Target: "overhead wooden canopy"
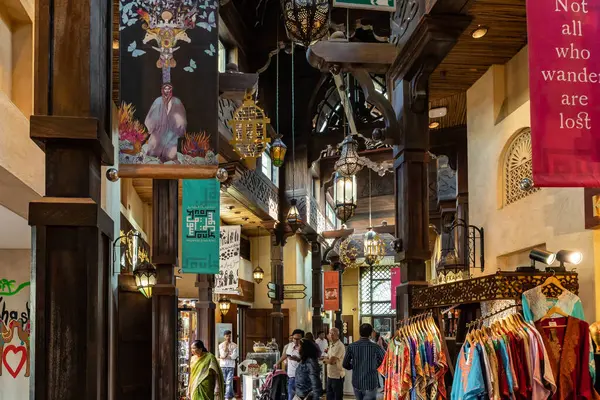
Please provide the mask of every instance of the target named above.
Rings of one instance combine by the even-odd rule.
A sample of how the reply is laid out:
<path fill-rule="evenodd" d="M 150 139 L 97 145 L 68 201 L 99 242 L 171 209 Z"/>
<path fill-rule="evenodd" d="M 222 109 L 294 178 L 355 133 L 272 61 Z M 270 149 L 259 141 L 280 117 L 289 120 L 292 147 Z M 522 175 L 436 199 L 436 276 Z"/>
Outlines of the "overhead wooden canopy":
<path fill-rule="evenodd" d="M 220 203 L 220 215 L 222 220 L 229 225 L 242 225 L 242 232 L 247 236 L 256 236 L 260 234 L 265 235 L 265 231 L 259 232 L 257 229 L 262 220 L 249 210 L 243 204 L 226 193 L 221 192 Z M 144 178 L 133 178 L 133 185 L 143 203 L 152 204 L 152 179 Z M 182 194 L 182 185 L 180 182 L 179 189 L 179 201 L 181 204 Z"/>
<path fill-rule="evenodd" d="M 437 68 L 430 79 L 430 99 L 434 101 L 463 92 L 472 86 L 487 70 L 492 64 L 506 64 L 527 42 L 527 34 L 525 0 L 475 0 L 469 11 L 469 15 L 473 17 L 472 23 L 463 33 L 458 42 L 443 61 Z M 480 39 L 473 38 L 471 34 L 479 26 L 484 26 L 488 28 L 488 33 Z"/>

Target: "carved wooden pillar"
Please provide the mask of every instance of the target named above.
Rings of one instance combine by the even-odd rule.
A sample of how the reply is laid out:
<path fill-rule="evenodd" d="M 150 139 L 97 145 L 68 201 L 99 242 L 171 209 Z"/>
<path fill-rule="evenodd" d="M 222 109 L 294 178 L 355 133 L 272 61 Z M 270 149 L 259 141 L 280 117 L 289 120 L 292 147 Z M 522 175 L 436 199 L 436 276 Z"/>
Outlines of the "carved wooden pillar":
<path fill-rule="evenodd" d="M 271 234 L 271 269 L 272 281 L 276 286 L 276 299 L 271 299 L 271 303 L 273 306 L 273 310 L 271 314 L 272 328 L 271 336 L 276 339 L 277 343 L 281 346 L 288 342 L 286 338 L 284 342 L 284 315 L 282 311 L 283 297 L 284 274 L 283 257 L 284 236 L 283 227 L 278 226 Z"/>
<path fill-rule="evenodd" d="M 396 198 L 396 235 L 399 240 L 398 245 L 402 283 L 397 292 L 398 317 L 406 316 L 412 311 L 410 306 L 412 291 L 419 286 L 427 285 L 426 278 L 425 261 L 430 258 L 428 239 L 429 212 L 428 208 L 429 118 L 429 79 L 431 74 L 454 45 L 470 21 L 470 17 L 442 15 L 438 16 L 424 15 L 414 29 L 410 39 L 406 41 L 391 69 L 390 76 L 395 83 L 393 98 L 395 111 L 400 118 L 401 131 L 395 139 L 394 161 Z"/>
<path fill-rule="evenodd" d="M 152 329 L 153 361 L 152 398 L 156 400 L 175 400 L 177 395 L 177 293 L 174 270 L 178 255 L 178 180 L 153 180 L 153 213 L 152 260 L 157 269 L 157 283 L 153 289 L 152 305 L 153 313 Z"/>
<path fill-rule="evenodd" d="M 36 7 L 35 104 L 30 126 L 31 136 L 45 152 L 46 175 L 45 198 L 29 204 L 29 223 L 32 227 L 32 299 L 31 310 L 35 310 L 31 341 L 31 398 L 37 400 L 104 400 L 109 398 L 109 340 L 108 301 L 111 272 L 110 263 L 114 221 L 101 209 L 101 164 L 113 164 L 113 147 L 109 136 L 110 128 L 109 44 L 111 21 L 110 3 L 106 0 L 51 1 L 37 0 Z"/>
<path fill-rule="evenodd" d="M 215 354 L 216 349 L 211 348 L 215 342 L 216 327 L 215 322 L 215 314 L 216 306 L 213 301 L 214 275 L 198 274 L 197 277 L 196 287 L 198 288 L 198 293 L 199 299 L 196 303 L 197 315 L 198 315 L 197 328 L 197 335 L 198 339 L 203 341 L 208 350 Z"/>
<path fill-rule="evenodd" d="M 342 314 L 343 308 L 342 310 L 343 300 L 343 276 L 344 268 L 342 264 L 338 262 L 334 267 L 334 270 L 338 271 L 339 275 L 339 279 L 338 294 L 339 298 L 340 306 L 339 310 L 335 311 L 335 318 L 334 325 L 340 332 L 340 338 L 343 344 L 343 325 Z"/>
<path fill-rule="evenodd" d="M 312 331 L 316 338 L 318 332 L 323 331 L 323 319 L 321 314 L 323 306 L 323 272 L 321 262 L 322 258 L 321 245 L 318 240 L 318 235 L 314 234 L 306 235 L 311 245 L 312 260 L 311 258 L 312 268 L 312 305 L 313 309 L 312 322 Z"/>

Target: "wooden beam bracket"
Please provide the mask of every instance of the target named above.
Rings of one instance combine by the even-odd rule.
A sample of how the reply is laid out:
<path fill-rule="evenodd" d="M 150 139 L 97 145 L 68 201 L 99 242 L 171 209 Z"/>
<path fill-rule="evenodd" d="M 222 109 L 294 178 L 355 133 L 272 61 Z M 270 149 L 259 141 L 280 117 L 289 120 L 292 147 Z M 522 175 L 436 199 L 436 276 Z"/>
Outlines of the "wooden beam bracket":
<path fill-rule="evenodd" d="M 30 203 L 29 214 L 29 226 L 61 226 L 84 227 L 97 227 L 108 237 L 112 240 L 114 239 L 113 222 L 100 205 L 90 198 L 63 198 L 45 197 L 41 199 Z"/>
<path fill-rule="evenodd" d="M 370 72 L 377 73 L 385 73 L 396 58 L 397 54 L 396 48 L 393 44 L 387 43 L 366 43 L 330 40 L 326 41 L 320 41 L 310 46 L 307 52 L 307 57 L 309 64 L 323 72 L 338 71 L 345 71 L 351 68 L 362 68 Z"/>
<path fill-rule="evenodd" d="M 91 117 L 70 117 L 60 116 L 32 115 L 30 119 L 30 137 L 44 152 L 46 143 L 54 141 L 65 141 L 69 140 L 74 141 L 81 140 L 86 142 L 96 151 L 104 165 L 114 165 L 114 148 L 108 135 L 100 130 L 99 119 Z"/>

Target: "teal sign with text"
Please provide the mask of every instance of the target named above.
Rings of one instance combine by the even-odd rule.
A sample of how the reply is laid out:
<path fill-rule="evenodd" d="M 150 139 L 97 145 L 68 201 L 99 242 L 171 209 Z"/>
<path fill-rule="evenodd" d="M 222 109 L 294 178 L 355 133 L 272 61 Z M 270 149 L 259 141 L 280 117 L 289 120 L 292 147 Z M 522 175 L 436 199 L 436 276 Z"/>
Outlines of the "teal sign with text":
<path fill-rule="evenodd" d="M 215 179 L 206 179 L 204 180 L 183 180 L 182 217 L 182 273 L 205 274 L 219 274 L 220 246 L 220 183 Z"/>

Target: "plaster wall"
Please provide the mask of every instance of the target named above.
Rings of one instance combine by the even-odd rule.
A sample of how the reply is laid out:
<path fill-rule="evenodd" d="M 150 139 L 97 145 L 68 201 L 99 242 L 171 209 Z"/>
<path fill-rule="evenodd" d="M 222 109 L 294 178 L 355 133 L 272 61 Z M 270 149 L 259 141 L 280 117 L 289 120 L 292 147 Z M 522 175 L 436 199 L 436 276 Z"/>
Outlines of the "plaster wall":
<path fill-rule="evenodd" d="M 360 324 L 359 317 L 359 290 L 358 285 L 360 268 L 351 268 L 344 271 L 342 278 L 342 315 L 353 315 L 353 330 L 347 334 L 352 335 L 354 341 L 358 339 L 358 332 Z"/>
<path fill-rule="evenodd" d="M 594 280 L 595 260 L 594 232 L 584 230 L 584 205 L 583 188 L 544 188 L 508 206 L 502 206 L 502 170 L 503 150 L 515 133 L 522 128 L 530 126 L 528 82 L 527 48 L 525 48 L 504 66 L 492 66 L 467 92 L 467 111 L 469 182 L 469 223 L 485 228 L 485 254 L 486 268 L 484 274 L 492 274 L 499 268 L 513 270 L 519 265 L 506 265 L 498 259 L 506 259 L 508 255 L 538 246 L 543 246 L 552 251 L 563 249 L 579 250 L 584 254 L 584 261 L 576 268 L 579 274 L 580 294 L 587 319 L 592 322 L 596 317 Z M 482 274 L 477 270 L 476 275 Z"/>

